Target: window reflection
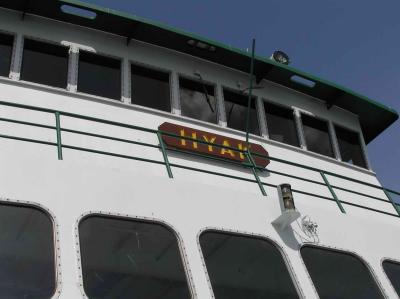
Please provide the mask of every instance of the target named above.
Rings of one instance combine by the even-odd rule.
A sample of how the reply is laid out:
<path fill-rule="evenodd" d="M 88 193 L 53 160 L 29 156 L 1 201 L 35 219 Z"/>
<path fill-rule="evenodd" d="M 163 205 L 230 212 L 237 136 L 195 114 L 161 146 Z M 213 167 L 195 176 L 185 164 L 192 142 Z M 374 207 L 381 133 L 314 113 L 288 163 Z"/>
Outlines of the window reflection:
<path fill-rule="evenodd" d="M 267 124 L 268 131 L 270 139 L 288 144 L 295 146 L 299 146 L 299 143 L 295 121 L 293 111 L 292 109 L 286 108 L 270 103 L 264 102 Z"/>
<path fill-rule="evenodd" d="M 223 89 L 226 114 L 227 122 L 227 126 L 234 129 L 246 132 L 246 123 L 248 100 L 248 96 L 239 93 Z M 250 107 L 249 133 L 257 135 L 260 135 L 257 113 L 255 105 L 256 100 L 253 96 Z"/>
<path fill-rule="evenodd" d="M 14 37 L 6 34 L 0 33 L 0 76 L 9 76 L 11 62 L 13 43 Z"/>
<path fill-rule="evenodd" d="M 307 149 L 316 153 L 331 157 L 333 157 L 333 153 L 331 141 L 329 132 L 328 123 L 325 121 L 306 115 L 302 115 L 302 121 L 304 133 Z"/>
<path fill-rule="evenodd" d="M 305 263 L 306 267 L 317 290 L 318 294 L 321 299 L 345 299 L 352 298 L 375 299 L 382 299 L 383 297 L 369 270 L 360 259 L 353 255 L 343 252 L 308 246 L 301 248 L 301 255 Z"/>
<path fill-rule="evenodd" d="M 179 78 L 180 96 L 181 107 L 182 111 L 182 115 L 194 118 L 213 123 L 217 123 L 217 109 L 216 100 L 214 94 L 214 87 L 203 82 L 199 81 L 195 81 L 183 78 Z"/>
<path fill-rule="evenodd" d="M 110 57 L 103 56 L 93 53 L 83 51 L 79 51 L 79 56 L 78 91 L 103 97 L 120 100 L 121 96 L 121 61 Z"/>
<path fill-rule="evenodd" d="M 342 161 L 365 168 L 366 168 L 366 163 L 364 157 L 358 133 L 339 127 L 335 126 L 335 130 L 337 138 Z"/>
<path fill-rule="evenodd" d="M 184 270 L 176 237 L 169 229 L 159 224 L 124 219 L 96 216 L 91 216 L 81 221 L 79 228 L 84 288 L 87 296 L 92 299 L 115 298 L 142 298 L 185 299 L 191 297 Z"/>
<path fill-rule="evenodd" d="M 207 231 L 200 236 L 200 243 L 213 291 L 216 299 L 246 299 L 250 298 L 289 299 L 299 298 L 291 278 L 284 261 L 278 249 L 270 242 L 262 239 L 222 232 Z"/>
<path fill-rule="evenodd" d="M 132 99 L 132 103 L 135 104 L 169 112 L 171 111 L 170 100 L 170 93 L 169 74 L 167 73 L 150 69 L 141 66 L 135 65 L 131 65 L 131 73 Z"/>
<path fill-rule="evenodd" d="M 46 214 L 40 210 L 32 207 L 8 205 L 0 204 L 0 298 L 15 299 L 27 298 L 32 299 L 44 299 L 52 297 L 56 289 L 55 258 L 54 249 L 53 226 L 52 222 Z"/>
<path fill-rule="evenodd" d="M 68 70 L 68 48 L 60 45 L 51 44 L 29 39 L 25 39 L 21 72 L 21 80 L 23 80 L 37 83 L 62 88 L 66 88 L 67 84 Z"/>

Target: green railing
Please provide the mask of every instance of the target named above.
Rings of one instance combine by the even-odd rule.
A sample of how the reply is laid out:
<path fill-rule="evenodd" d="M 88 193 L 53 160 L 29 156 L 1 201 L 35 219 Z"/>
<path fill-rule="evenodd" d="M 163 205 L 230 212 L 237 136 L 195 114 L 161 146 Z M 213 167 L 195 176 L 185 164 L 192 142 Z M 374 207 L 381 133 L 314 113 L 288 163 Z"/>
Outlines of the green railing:
<path fill-rule="evenodd" d="M 400 217 L 400 206 L 393 201 L 390 194 L 394 194 L 400 197 L 400 192 L 395 191 L 381 186 L 365 182 L 321 169 L 289 161 L 276 157 L 266 156 L 251 152 L 250 150 L 241 150 L 227 146 L 212 144 L 208 142 L 157 130 L 142 127 L 83 115 L 50 109 L 8 102 L 0 101 L 0 106 L 5 106 L 53 114 L 55 118 L 55 125 L 53 126 L 37 123 L 6 118 L 0 118 L 0 121 L 54 130 L 56 135 L 56 142 L 50 142 L 37 139 L 0 134 L 0 138 L 3 138 L 51 146 L 56 147 L 58 160 L 63 160 L 63 149 L 67 149 L 92 153 L 139 161 L 161 165 L 165 166 L 169 178 L 173 178 L 173 168 L 177 168 L 224 177 L 253 183 L 257 184 L 262 195 L 267 196 L 264 186 L 276 188 L 277 185 L 261 181 L 259 173 L 266 172 L 323 186 L 328 189 L 332 197 L 329 197 L 296 189 L 292 189 L 293 192 L 313 197 L 315 197 L 335 202 L 342 213 L 346 213 L 344 205 L 352 206 L 396 217 Z M 155 160 L 137 156 L 126 155 L 77 146 L 62 143 L 62 133 L 64 132 L 92 137 L 158 149 L 162 152 L 163 161 Z M 62 127 L 61 120 L 61 116 L 79 119 L 144 132 L 155 135 L 159 143 L 158 145 L 83 131 L 70 129 Z M 243 168 L 250 169 L 254 177 L 254 179 L 207 170 L 169 162 L 168 152 L 174 152 L 189 155 L 232 165 Z M 187 140 L 233 151 L 244 154 L 247 158 L 245 162 L 238 162 L 193 152 L 185 151 L 175 148 L 168 148 L 164 143 L 162 136 L 167 136 Z M 297 167 L 319 173 L 323 182 L 277 171 L 258 167 L 254 161 L 254 157 L 268 158 L 269 160 Z M 394 213 L 384 211 L 339 199 L 335 191 L 336 190 L 344 191 L 370 199 L 386 203 L 393 207 Z M 327 175 L 372 188 L 383 191 L 387 198 L 382 198 L 330 184 L 328 180 Z"/>

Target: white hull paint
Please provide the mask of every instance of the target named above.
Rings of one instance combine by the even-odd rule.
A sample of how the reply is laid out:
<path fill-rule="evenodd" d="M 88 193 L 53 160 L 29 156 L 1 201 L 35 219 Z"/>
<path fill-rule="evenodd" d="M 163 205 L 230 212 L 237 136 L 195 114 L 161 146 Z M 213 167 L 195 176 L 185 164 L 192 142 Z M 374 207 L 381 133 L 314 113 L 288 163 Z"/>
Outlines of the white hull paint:
<path fill-rule="evenodd" d="M 266 187 L 267 197 L 262 196 L 256 184 L 173 168 L 174 179 L 168 178 L 165 166 L 66 149 L 63 150 L 63 160 L 58 160 L 56 147 L 0 138 L 0 195 L 3 200 L 27 202 L 45 207 L 53 216 L 57 235 L 59 286 L 54 298 L 83 298 L 83 294 L 77 225 L 82 216 L 92 213 L 102 213 L 164 222 L 175 230 L 178 235 L 194 298 L 212 298 L 198 239 L 200 233 L 208 228 L 237 232 L 265 237 L 277 244 L 282 252 L 301 296 L 308 299 L 318 298 L 299 253 L 300 246 L 310 243 L 352 252 L 363 259 L 369 267 L 386 298 L 398 298 L 382 268 L 382 259 L 400 260 L 399 219 L 344 204 L 346 214 L 341 213 L 335 202 L 294 193 L 296 207 L 302 217 L 307 216 L 318 225 L 317 235 L 311 237 L 302 229 L 301 218 L 284 230 L 277 229 L 270 223 L 281 215 L 276 188 Z M 122 57 L 127 61 L 138 61 L 172 71 L 172 79 L 181 74 L 191 77 L 196 69 L 205 75 L 205 80 L 226 87 L 236 88 L 236 82 L 247 82 L 247 75 L 190 57 L 134 41 L 127 48 L 119 37 L 55 22 L 28 16 L 23 23 L 15 12 L 1 11 L 0 28 L 6 31 L 66 44 L 73 43 L 99 52 Z M 243 138 L 244 134 L 225 127 L 209 124 L 179 116 L 179 111 L 169 114 L 131 105 L 128 98 L 123 103 L 6 78 L 1 78 L 0 83 L 1 100 L 74 113 L 155 129 L 165 121 L 189 126 L 236 138 Z M 250 141 L 262 144 L 272 156 L 319 168 L 374 184 L 379 184 L 373 172 L 259 137 L 252 136 Z M 286 104 L 360 131 L 357 116 L 335 107 L 328 111 L 324 104 L 306 96 L 265 81 L 266 89 L 253 91 L 258 96 Z M 159 150 L 63 133 L 63 143 L 163 161 Z M 157 144 L 156 135 L 61 117 L 62 127 Z M 170 154 L 170 162 L 254 179 L 252 173 L 243 169 L 231 168 L 205 160 Z M 0 126 L 1 134 L 15 135 L 55 142 L 56 136 L 53 130 L 28 127 L 2 122 Z M 54 115 L 0 106 L 0 116 L 54 126 Z M 293 188 L 332 197 L 327 187 L 266 173 L 259 176 L 270 184 L 291 183 Z M 393 213 L 393 206 L 337 190 L 339 199 Z M 271 161 L 269 169 L 286 172 L 322 182 L 320 174 Z M 384 192 L 329 176 L 331 184 L 384 198 Z M 178 100 L 176 81 L 173 85 L 173 99 Z"/>

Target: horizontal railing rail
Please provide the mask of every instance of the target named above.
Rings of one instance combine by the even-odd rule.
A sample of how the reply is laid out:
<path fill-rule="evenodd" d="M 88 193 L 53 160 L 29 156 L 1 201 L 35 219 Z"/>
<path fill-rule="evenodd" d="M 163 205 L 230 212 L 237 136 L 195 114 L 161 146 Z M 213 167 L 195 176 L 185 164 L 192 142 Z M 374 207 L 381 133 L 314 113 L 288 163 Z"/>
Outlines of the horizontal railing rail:
<path fill-rule="evenodd" d="M 322 169 L 301 164 L 276 157 L 263 155 L 253 152 L 249 149 L 240 149 L 196 139 L 186 136 L 182 136 L 167 132 L 90 116 L 51 109 L 3 101 L 0 101 L 0 106 L 7 106 L 22 109 L 53 114 L 55 118 L 55 126 L 8 118 L 0 117 L 0 122 L 4 122 L 52 130 L 56 132 L 56 142 L 45 141 L 38 139 L 0 134 L 0 138 L 2 138 L 51 146 L 56 146 L 58 159 L 63 161 L 63 149 L 67 149 L 151 163 L 165 166 L 169 178 L 173 178 L 172 168 L 177 168 L 234 179 L 257 184 L 263 196 L 267 195 L 264 187 L 275 188 L 279 186 L 265 182 L 260 179 L 259 173 L 266 172 L 326 187 L 332 197 L 325 196 L 293 188 L 293 192 L 308 196 L 315 197 L 335 202 L 342 213 L 347 213 L 343 205 L 352 206 L 400 218 L 400 206 L 393 201 L 391 194 L 399 196 L 400 192 L 377 185 L 359 180 Z M 157 149 L 162 152 L 162 161 L 136 156 L 121 154 L 62 143 L 62 132 L 119 142 Z M 153 134 L 157 139 L 158 145 L 145 142 L 121 138 L 62 127 L 61 117 L 67 117 L 89 121 Z M 189 166 L 170 162 L 168 152 L 173 152 L 211 160 L 219 163 L 223 163 L 242 168 L 249 169 L 253 175 L 254 179 Z M 196 142 L 200 144 L 210 145 L 214 147 L 229 150 L 243 154 L 246 158 L 243 162 L 235 161 L 170 147 L 166 146 L 163 140 L 163 136 Z M 315 172 L 321 177 L 322 181 L 320 181 L 270 169 L 265 169 L 257 166 L 253 157 L 257 157 Z M 346 192 L 389 204 L 393 207 L 394 213 L 381 210 L 343 200 L 339 198 L 335 190 Z M 382 191 L 387 199 L 331 184 L 328 180 L 328 176 L 334 177 Z"/>

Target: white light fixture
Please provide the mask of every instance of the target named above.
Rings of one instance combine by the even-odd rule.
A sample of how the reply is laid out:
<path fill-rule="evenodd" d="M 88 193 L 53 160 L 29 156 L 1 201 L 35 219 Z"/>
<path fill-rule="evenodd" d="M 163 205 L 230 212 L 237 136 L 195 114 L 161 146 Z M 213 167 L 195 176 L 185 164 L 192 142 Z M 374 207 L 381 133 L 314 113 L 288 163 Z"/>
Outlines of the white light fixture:
<path fill-rule="evenodd" d="M 276 51 L 272 54 L 271 59 L 279 63 L 287 65 L 290 63 L 290 59 L 288 55 L 282 51 Z"/>
<path fill-rule="evenodd" d="M 280 228 L 280 229 L 284 229 L 288 226 L 294 221 L 300 217 L 300 214 L 295 208 L 294 200 L 290 184 L 282 184 L 278 186 L 278 193 L 280 206 L 282 213 L 279 217 L 272 222 L 273 225 Z"/>
<path fill-rule="evenodd" d="M 187 44 L 193 47 L 195 47 L 202 50 L 207 50 L 211 52 L 215 52 L 216 51 L 216 47 L 214 46 L 201 41 L 191 39 L 187 41 Z"/>

